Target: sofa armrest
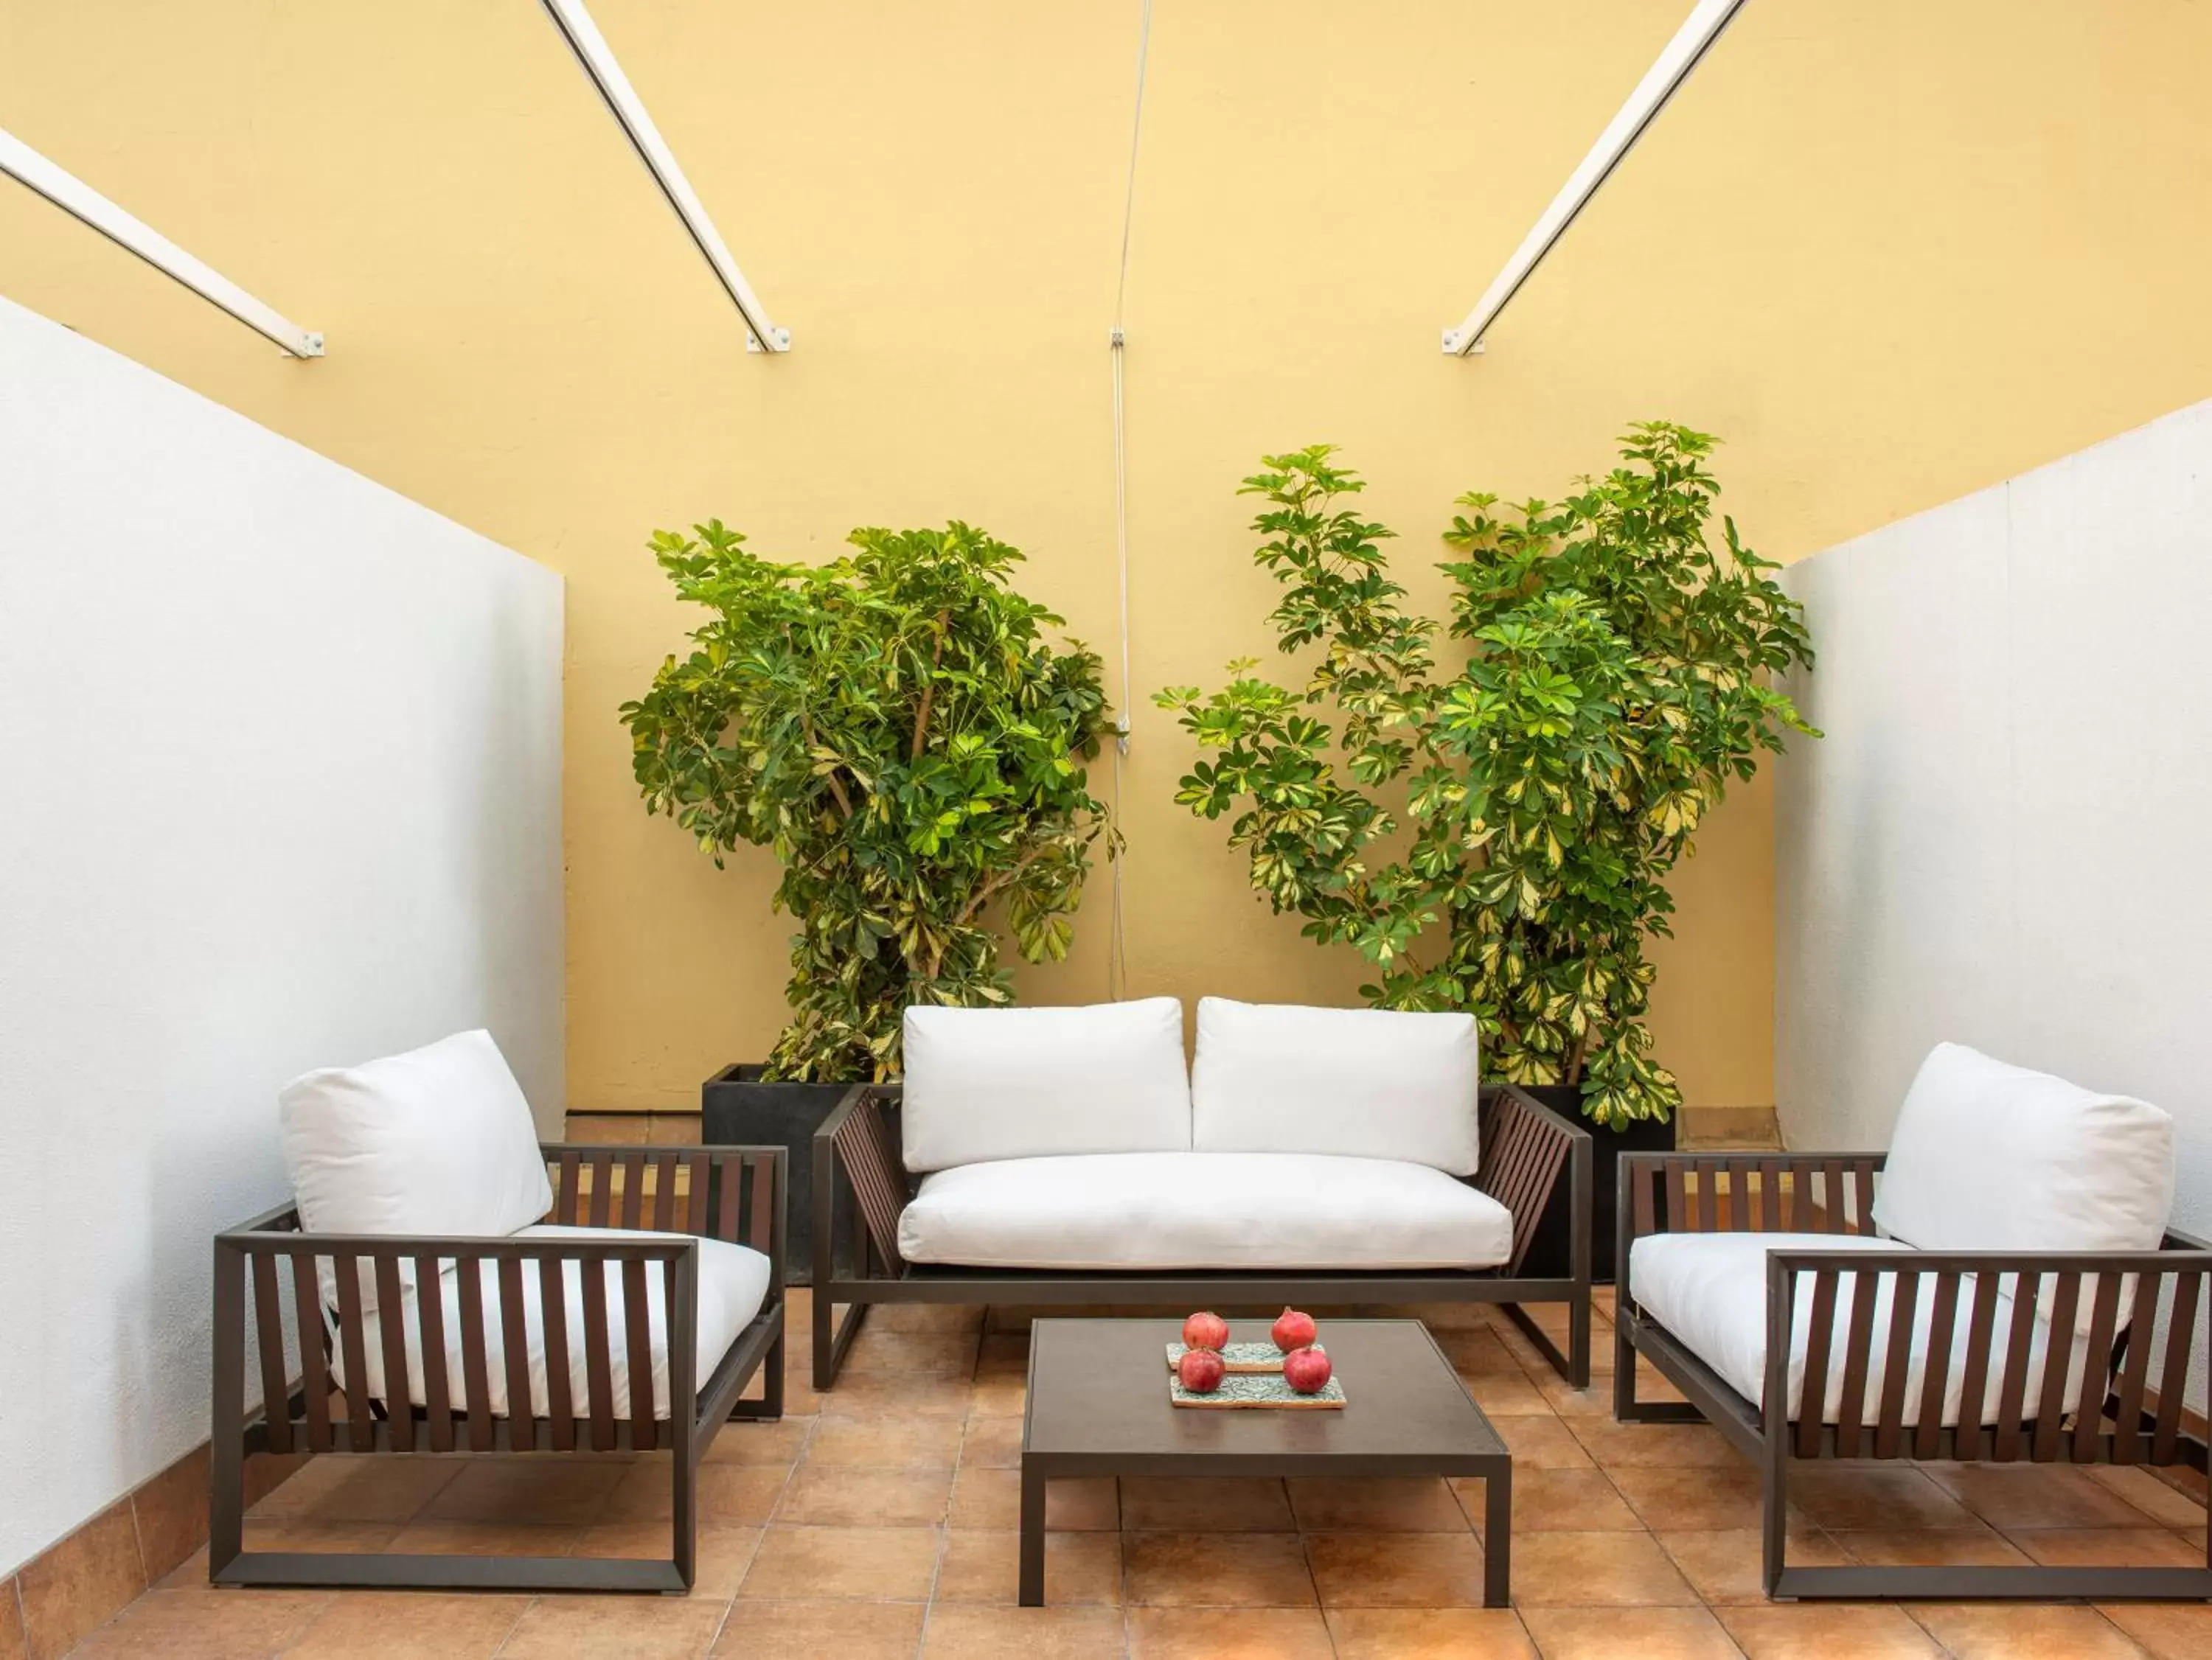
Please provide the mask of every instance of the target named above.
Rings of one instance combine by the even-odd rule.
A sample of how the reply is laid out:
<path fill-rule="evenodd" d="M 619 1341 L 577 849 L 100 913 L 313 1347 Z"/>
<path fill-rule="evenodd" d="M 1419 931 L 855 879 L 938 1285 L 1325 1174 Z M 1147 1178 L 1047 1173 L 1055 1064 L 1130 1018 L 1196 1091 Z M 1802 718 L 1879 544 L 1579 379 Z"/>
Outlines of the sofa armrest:
<path fill-rule="evenodd" d="M 903 1265 L 896 1248 L 898 1219 L 908 1198 L 907 1177 L 885 1106 L 897 1094 L 896 1085 L 860 1084 L 851 1088 L 815 1133 L 813 1168 L 814 1197 L 812 1236 L 816 1295 L 835 1278 L 834 1201 L 840 1175 L 852 1189 L 866 1234 L 894 1275 Z M 862 1277 L 867 1276 L 866 1261 L 854 1265 Z M 828 1318 L 826 1301 L 820 1318 Z"/>
<path fill-rule="evenodd" d="M 1820 1455 L 1827 1388 L 1841 1366 L 1835 1451 L 1854 1457 L 1871 1433 L 1875 1457 L 2094 1461 L 2106 1420 L 2114 1424 L 2112 1457 L 2122 1462 L 2174 1463 L 2180 1440 L 2191 1345 L 2201 1338 L 2212 1345 L 2212 1299 L 2204 1295 L 2212 1250 L 2170 1245 L 2160 1250 L 2125 1251 L 1946 1251 L 1911 1250 L 1775 1251 L 1767 1255 L 1765 1419 L 1770 1437 L 1792 1436 L 1799 1457 Z M 1941 1404 L 1953 1376 L 1960 1379 L 1957 1445 L 1944 1450 Z M 1798 1421 L 1788 1422 L 1788 1365 L 1801 1349 L 1805 1358 Z M 1812 1279 L 1802 1345 L 1795 1338 L 1800 1280 Z M 1916 1359 L 1923 1373 L 1918 1400 L 1905 1397 Z M 2090 1318 L 2084 1344 L 2075 1339 L 2084 1308 Z M 1992 1423 L 1982 1422 L 1992 1389 L 1997 1403 Z M 2201 1443 L 2189 1461 L 2203 1465 Z"/>
<path fill-rule="evenodd" d="M 1504 1272 L 1516 1275 L 1564 1169 L 1568 1176 L 1571 1211 L 1571 1278 L 1585 1286 L 1590 1281 L 1590 1221 L 1595 1160 L 1593 1138 L 1588 1130 L 1549 1109 L 1516 1084 L 1491 1085 L 1482 1106 L 1481 1166 L 1473 1184 L 1504 1206 L 1513 1218 L 1513 1253 Z"/>

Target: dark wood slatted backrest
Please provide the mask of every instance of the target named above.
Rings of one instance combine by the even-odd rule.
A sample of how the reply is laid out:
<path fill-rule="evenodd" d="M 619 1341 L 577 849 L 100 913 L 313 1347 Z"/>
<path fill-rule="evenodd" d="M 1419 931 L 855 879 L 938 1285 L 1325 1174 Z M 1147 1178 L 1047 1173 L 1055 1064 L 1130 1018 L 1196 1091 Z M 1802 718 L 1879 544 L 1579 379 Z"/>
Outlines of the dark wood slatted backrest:
<path fill-rule="evenodd" d="M 678 1175 L 679 1155 L 672 1150 L 657 1154 L 653 1162 L 652 1187 L 653 1190 L 652 1227 L 658 1232 L 682 1232 L 682 1219 L 680 1215 Z"/>
<path fill-rule="evenodd" d="M 897 1250 L 897 1223 L 908 1199 L 901 1155 L 878 1098 L 871 1091 L 839 1125 L 834 1138 L 842 1167 L 851 1180 L 861 1218 L 874 1247 L 894 1275 L 904 1266 Z M 816 1225 L 828 1226 L 825 1218 Z"/>
<path fill-rule="evenodd" d="M 1502 1089 L 1494 1091 L 1483 1106 L 1479 1127 L 1481 1157 L 1475 1184 L 1507 1209 L 1513 1221 L 1512 1251 L 1502 1271 L 1509 1276 L 1518 1273 L 1534 1241 L 1549 1195 L 1570 1155 L 1572 1142 L 1554 1125 L 1524 1109 L 1515 1098 Z"/>

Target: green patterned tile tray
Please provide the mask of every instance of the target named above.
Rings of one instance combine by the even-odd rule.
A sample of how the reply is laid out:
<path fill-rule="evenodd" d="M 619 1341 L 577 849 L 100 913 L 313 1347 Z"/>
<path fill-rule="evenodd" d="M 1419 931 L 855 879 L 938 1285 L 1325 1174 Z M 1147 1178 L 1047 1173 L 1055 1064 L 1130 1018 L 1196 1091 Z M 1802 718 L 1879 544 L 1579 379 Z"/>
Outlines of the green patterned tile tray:
<path fill-rule="evenodd" d="M 1219 1409 L 1343 1409 L 1346 1401 L 1340 1381 L 1334 1377 L 1315 1395 L 1301 1395 L 1291 1390 L 1278 1372 L 1226 1375 L 1217 1390 L 1209 1395 L 1189 1392 L 1172 1373 L 1169 1378 L 1172 1405 L 1180 1408 Z"/>
<path fill-rule="evenodd" d="M 1222 1351 L 1227 1371 L 1233 1375 L 1243 1374 L 1281 1373 L 1284 1354 L 1272 1342 L 1231 1342 Z M 1167 1367 L 1173 1371 L 1188 1348 L 1180 1342 L 1171 1342 L 1165 1345 Z M 1326 1345 L 1316 1342 L 1313 1347 L 1325 1354 Z"/>

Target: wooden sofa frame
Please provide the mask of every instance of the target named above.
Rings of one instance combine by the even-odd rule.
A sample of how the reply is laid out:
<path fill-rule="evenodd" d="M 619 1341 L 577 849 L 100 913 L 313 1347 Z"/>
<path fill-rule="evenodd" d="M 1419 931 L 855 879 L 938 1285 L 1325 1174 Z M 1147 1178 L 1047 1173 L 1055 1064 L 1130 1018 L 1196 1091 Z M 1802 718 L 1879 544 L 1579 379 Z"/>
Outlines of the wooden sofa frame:
<path fill-rule="evenodd" d="M 2212 1544 L 2205 1567 L 2011 1566 L 1790 1566 L 1785 1557 L 1790 1470 L 1802 1461 L 1881 1459 L 2184 1465 L 2205 1472 L 2208 1447 L 2183 1416 L 2191 1342 L 2212 1338 L 2212 1299 L 2204 1294 L 2212 1249 L 2171 1230 L 2160 1251 L 2088 1252 L 1777 1250 L 1767 1256 L 1765 1408 L 1750 1402 L 1635 1302 L 1630 1273 L 1633 1239 L 1660 1232 L 1751 1231 L 1868 1234 L 1881 1153 L 1624 1155 L 1620 1164 L 1614 1414 L 1620 1421 L 1709 1421 L 1763 1471 L 1763 1586 L 1770 1599 L 2178 1599 L 2212 1598 Z M 2047 1341 L 2041 1366 L 2030 1364 L 2039 1303 L 2046 1295 L 2053 1334 L 2072 1330 L 2086 1295 L 2092 1317 L 2083 1377 L 2068 1398 L 2072 1344 Z M 1787 1372 L 1800 1279 L 1812 1278 L 1802 1400 L 1814 1403 L 1810 1417 L 1789 1418 Z M 1943 1426 L 1940 1405 L 1956 1367 L 1964 1403 L 1982 1402 L 1992 1378 L 1998 1381 L 1996 1422 Z M 1916 1306 L 1929 1299 L 1929 1346 L 1920 1403 L 1905 1401 Z M 1821 1421 L 1840 1307 L 1848 1307 L 1838 1422 Z M 1678 1389 L 1686 1402 L 1639 1402 L 1635 1384 L 1638 1354 Z M 1996 1302 L 2007 1280 L 2015 1293 L 2013 1317 L 1998 1330 Z M 1877 1287 L 1893 1281 L 1886 1329 L 1876 1331 Z M 1872 1358 L 1886 1354 L 1879 1399 L 1867 1398 Z M 2136 1287 L 2130 1318 L 2118 1318 L 2124 1278 Z M 1953 1353 L 1957 1314 L 1968 1310 L 1966 1341 Z M 2024 1277 L 2034 1276 L 2035 1292 L 2017 1295 Z"/>
<path fill-rule="evenodd" d="M 1492 1086 L 1481 1093 L 1481 1170 L 1468 1182 L 1502 1203 L 1514 1217 L 1513 1254 L 1504 1266 L 1486 1270 L 1390 1269 L 1129 1272 L 1031 1270 L 908 1263 L 897 1251 L 898 1217 L 920 1184 L 902 1167 L 899 1085 L 857 1085 L 817 1131 L 814 1148 L 813 1381 L 816 1390 L 829 1390 L 870 1306 L 879 1304 L 1011 1304 L 1058 1306 L 1139 1306 L 1183 1312 L 1209 1304 L 1301 1304 L 1319 1306 L 1379 1301 L 1498 1304 L 1574 1388 L 1588 1386 L 1590 1362 L 1590 1239 L 1594 1160 L 1592 1136 L 1513 1085 Z M 1516 1277 L 1562 1172 L 1569 1179 L 1572 1245 L 1568 1278 L 1528 1279 Z M 1522 1305 L 1555 1302 L 1567 1306 L 1568 1342 L 1565 1354 Z M 830 1217 L 850 1211 L 850 1265 L 840 1267 Z M 833 1203 L 848 1193 L 854 1203 L 833 1211 Z M 848 1306 L 833 1324 L 834 1306 Z"/>
<path fill-rule="evenodd" d="M 719 1147 L 652 1150 L 632 1147 L 544 1144 L 555 1200 L 545 1222 L 574 1227 L 647 1229 L 695 1238 L 610 1240 L 305 1233 L 294 1205 L 281 1206 L 214 1239 L 213 1418 L 210 1578 L 216 1585 L 492 1589 L 686 1592 L 695 1581 L 697 1467 L 725 1421 L 780 1418 L 784 1393 L 787 1152 L 781 1148 Z M 668 1451 L 672 1454 L 672 1552 L 667 1560 L 244 1550 L 242 1461 L 261 1451 L 319 1454 Z M 567 1350 L 563 1264 L 582 1263 L 586 1397 L 574 1400 L 568 1367 L 547 1366 L 548 1415 L 517 1420 L 489 1412 L 482 1268 L 495 1263 L 509 1402 L 532 1403 L 523 1293 L 526 1272 L 539 1275 L 549 1352 Z M 699 1238 L 750 1245 L 770 1258 L 770 1280 L 763 1305 L 705 1380 L 696 1378 Z M 386 1380 L 406 1379 L 409 1344 L 422 1355 L 427 1405 L 400 1412 L 347 1389 L 342 1415 L 331 1412 L 334 1352 L 348 1380 L 364 1378 L 369 1343 L 380 1345 Z M 662 1263 L 670 1401 L 680 1405 L 666 1421 L 655 1419 L 647 1265 Z M 453 1408 L 440 1270 L 455 1264 L 466 1406 Z M 245 1401 L 249 1280 L 264 1405 L 248 1418 Z M 633 1403 L 629 1416 L 615 1417 L 611 1371 L 615 1343 L 625 1343 Z M 283 1314 L 289 1299 L 301 1336 L 303 1375 L 296 1384 L 285 1376 Z M 621 1264 L 625 1330 L 610 1330 L 606 1263 Z M 414 1263 L 422 1293 L 409 1330 L 399 1269 Z M 338 1307 L 322 1307 L 317 1263 L 332 1263 Z M 357 1268 L 367 1265 L 380 1306 L 365 1320 Z M 760 1399 L 739 1399 L 756 1374 L 763 1379 Z M 290 1263 L 289 1293 L 280 1288 L 278 1263 Z"/>

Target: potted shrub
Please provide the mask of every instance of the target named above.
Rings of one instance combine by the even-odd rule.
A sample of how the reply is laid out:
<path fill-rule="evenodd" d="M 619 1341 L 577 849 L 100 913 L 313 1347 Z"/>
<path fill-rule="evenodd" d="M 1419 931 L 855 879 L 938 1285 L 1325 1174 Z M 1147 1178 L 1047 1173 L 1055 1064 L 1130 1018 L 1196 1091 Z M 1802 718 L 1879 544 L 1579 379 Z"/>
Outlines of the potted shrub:
<path fill-rule="evenodd" d="M 1272 457 L 1242 488 L 1265 500 L 1256 556 L 1285 591 L 1271 619 L 1285 653 L 1318 652 L 1304 687 L 1284 688 L 1234 663 L 1231 684 L 1202 698 L 1195 687 L 1159 693 L 1202 750 L 1176 798 L 1208 820 L 1231 815 L 1230 839 L 1249 856 L 1253 886 L 1320 943 L 1351 945 L 1379 971 L 1363 995 L 1384 1008 L 1472 1010 L 1483 1031 L 1486 1069 L 1583 1112 L 1598 1138 L 1596 1265 L 1610 1272 L 1614 1158 L 1624 1147 L 1671 1146 L 1680 1087 L 1650 1053 L 1648 935 L 1669 932 L 1667 877 L 1730 780 L 1748 778 L 1790 730 L 1814 736 L 1770 676 L 1812 657 L 1801 614 L 1724 518 L 1719 550 L 1706 537 L 1717 486 L 1704 464 L 1715 440 L 1669 422 L 1636 425 L 1621 441 L 1621 465 L 1560 502 L 1501 506 L 1492 494 L 1468 494 L 1448 531 L 1450 625 L 1406 611 L 1379 544 L 1394 533 L 1339 504 L 1364 486 L 1322 445 Z M 1564 1210 L 1535 1247 L 1565 1264 Z M 1440 663 L 1439 633 L 1459 645 Z"/>
<path fill-rule="evenodd" d="M 809 1257 L 811 1133 L 851 1083 L 898 1076 L 902 1010 L 911 1003 L 998 1003 L 1013 995 L 999 950 L 1001 923 L 1026 960 L 1064 958 L 1092 846 L 1107 830 L 1106 809 L 1089 792 L 1085 762 L 1096 755 L 1106 718 L 1098 657 L 1076 644 L 1048 641 L 1062 620 L 1011 588 L 1020 552 L 975 528 L 854 530 L 854 552 L 822 567 L 770 562 L 747 550 L 742 536 L 714 520 L 688 536 L 657 531 L 650 546 L 682 597 L 709 611 L 686 657 L 667 659 L 645 696 L 620 710 L 634 739 L 634 772 L 649 810 L 671 815 L 716 862 L 741 844 L 771 849 L 785 867 L 775 903 L 798 924 L 791 940 L 790 1018 L 764 1063 L 728 1068 L 704 1086 L 708 1140 L 782 1143 L 792 1150 L 790 1261 L 802 1275 Z"/>

